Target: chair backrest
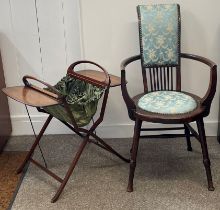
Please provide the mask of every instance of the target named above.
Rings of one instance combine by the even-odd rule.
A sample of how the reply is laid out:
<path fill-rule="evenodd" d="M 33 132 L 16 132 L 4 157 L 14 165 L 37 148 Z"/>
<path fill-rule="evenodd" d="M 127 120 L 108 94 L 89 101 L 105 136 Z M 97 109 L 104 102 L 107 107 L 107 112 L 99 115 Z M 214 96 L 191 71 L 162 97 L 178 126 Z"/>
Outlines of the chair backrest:
<path fill-rule="evenodd" d="M 137 6 L 138 17 L 139 21 L 139 29 L 140 45 L 142 68 L 143 79 L 144 87 L 145 92 L 160 90 L 180 90 L 181 85 L 180 64 L 180 9 L 178 4 L 158 4 L 156 5 L 141 5 Z"/>

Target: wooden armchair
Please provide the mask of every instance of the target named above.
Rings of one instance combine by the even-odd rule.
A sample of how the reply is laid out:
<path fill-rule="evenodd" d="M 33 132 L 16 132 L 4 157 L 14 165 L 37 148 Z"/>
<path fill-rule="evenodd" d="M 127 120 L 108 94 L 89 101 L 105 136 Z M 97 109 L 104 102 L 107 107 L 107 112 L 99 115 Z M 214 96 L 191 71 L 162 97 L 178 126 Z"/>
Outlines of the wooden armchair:
<path fill-rule="evenodd" d="M 180 52 L 180 8 L 178 4 L 160 4 L 158 5 L 141 5 L 137 7 L 139 23 L 140 54 L 124 60 L 121 64 L 121 88 L 123 97 L 126 104 L 129 116 L 135 123 L 133 142 L 131 150 L 130 171 L 127 192 L 133 191 L 133 181 L 136 164 L 136 160 L 138 149 L 140 134 L 141 131 L 171 130 L 171 128 L 160 129 L 156 128 L 152 129 L 142 128 L 142 122 L 145 121 L 154 123 L 173 124 L 183 124 L 184 126 L 180 128 L 175 127 L 174 130 L 180 129 L 184 129 L 187 142 L 188 151 L 192 151 L 190 139 L 190 135 L 195 136 L 200 141 L 203 157 L 203 161 L 206 172 L 208 184 L 208 190 L 214 191 L 211 172 L 205 132 L 203 118 L 209 115 L 211 105 L 216 89 L 217 67 L 215 63 L 208 59 L 200 56 Z M 210 71 L 210 79 L 208 89 L 203 99 L 191 93 L 181 91 L 181 58 L 194 60 L 202 63 L 208 66 Z M 144 92 L 131 98 L 127 89 L 126 72 L 125 70 L 127 65 L 137 60 L 141 60 Z M 198 133 L 193 129 L 189 123 L 196 121 L 198 129 Z"/>

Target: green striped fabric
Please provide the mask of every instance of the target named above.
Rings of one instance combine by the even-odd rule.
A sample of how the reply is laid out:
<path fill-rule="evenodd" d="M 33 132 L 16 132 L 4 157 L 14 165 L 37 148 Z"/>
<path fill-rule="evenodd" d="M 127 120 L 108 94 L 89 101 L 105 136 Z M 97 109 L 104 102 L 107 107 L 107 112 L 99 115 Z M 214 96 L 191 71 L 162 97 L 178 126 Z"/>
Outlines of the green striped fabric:
<path fill-rule="evenodd" d="M 70 106 L 71 111 L 74 117 L 76 122 L 79 127 L 83 127 L 89 123 L 96 112 L 99 99 L 100 99 L 104 91 L 104 89 L 74 78 L 67 75 L 67 76 L 63 77 L 54 87 L 59 91 L 61 95 L 65 96 L 67 102 Z M 55 105 L 51 106 L 43 107 L 44 110 L 60 120 L 67 122 L 71 124 L 71 120 L 65 109 L 62 105 Z"/>

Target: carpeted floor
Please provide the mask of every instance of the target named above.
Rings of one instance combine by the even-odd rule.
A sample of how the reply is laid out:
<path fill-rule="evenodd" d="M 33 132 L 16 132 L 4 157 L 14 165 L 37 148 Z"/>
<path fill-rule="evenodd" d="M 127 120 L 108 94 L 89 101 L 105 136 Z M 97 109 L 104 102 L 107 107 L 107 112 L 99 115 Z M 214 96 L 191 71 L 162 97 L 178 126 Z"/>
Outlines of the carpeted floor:
<path fill-rule="evenodd" d="M 14 198 L 15 194 L 19 187 L 22 177 L 22 173 L 18 175 L 16 173 L 17 165 L 21 163 L 27 153 L 23 151 L 18 151 L 16 152 L 12 151 L 4 152 L 0 154 L 0 204 L 0 210 L 4 210 L 7 209 Z"/>
<path fill-rule="evenodd" d="M 208 138 L 208 143 L 212 168 L 215 191 L 211 192 L 207 190 L 207 184 L 205 172 L 202 162 L 202 157 L 199 143 L 194 139 L 192 140 L 193 152 L 187 152 L 184 138 L 170 139 L 141 139 L 140 144 L 137 165 L 134 182 L 134 192 L 130 193 L 126 192 L 129 165 L 91 144 L 88 145 L 79 162 L 64 191 L 59 200 L 55 203 L 49 203 L 58 186 L 57 182 L 35 166 L 30 165 L 18 193 L 11 210 L 52 210 L 61 209 L 65 210 L 80 209 L 84 210 L 89 209 L 93 210 L 97 209 L 114 210 L 120 209 L 133 210 L 139 209 L 162 210 L 168 209 L 179 210 L 185 209 L 212 210 L 216 210 L 220 209 L 220 146 L 217 142 L 215 137 Z M 56 136 L 46 136 L 42 141 L 41 146 L 45 152 L 48 163 L 50 169 L 62 176 L 64 175 L 80 141 L 69 135 L 58 135 Z M 106 141 L 112 145 L 125 156 L 129 156 L 129 150 L 132 139 L 110 139 Z M 6 149 L 11 150 L 15 148 L 19 150 L 26 150 L 33 140 L 28 137 L 18 137 L 12 139 L 9 143 Z M 35 154 L 35 158 L 40 159 L 38 150 Z"/>

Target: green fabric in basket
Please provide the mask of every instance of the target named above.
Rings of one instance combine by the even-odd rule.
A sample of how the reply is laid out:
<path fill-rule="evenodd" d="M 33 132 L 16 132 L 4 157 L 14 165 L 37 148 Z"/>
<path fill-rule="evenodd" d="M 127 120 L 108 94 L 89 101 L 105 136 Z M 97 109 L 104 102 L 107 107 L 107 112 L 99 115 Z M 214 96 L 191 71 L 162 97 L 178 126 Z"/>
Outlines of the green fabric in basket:
<path fill-rule="evenodd" d="M 71 111 L 78 126 L 81 127 L 86 125 L 89 123 L 96 112 L 99 99 L 100 99 L 104 91 L 104 89 L 74 78 L 67 75 L 67 76 L 63 77 L 54 87 L 55 88 L 59 91 L 61 95 L 65 96 L 67 102 L 70 106 Z M 43 107 L 44 110 L 60 120 L 67 122 L 72 124 L 70 118 L 65 109 L 62 105 L 55 105 L 51 106 Z"/>

